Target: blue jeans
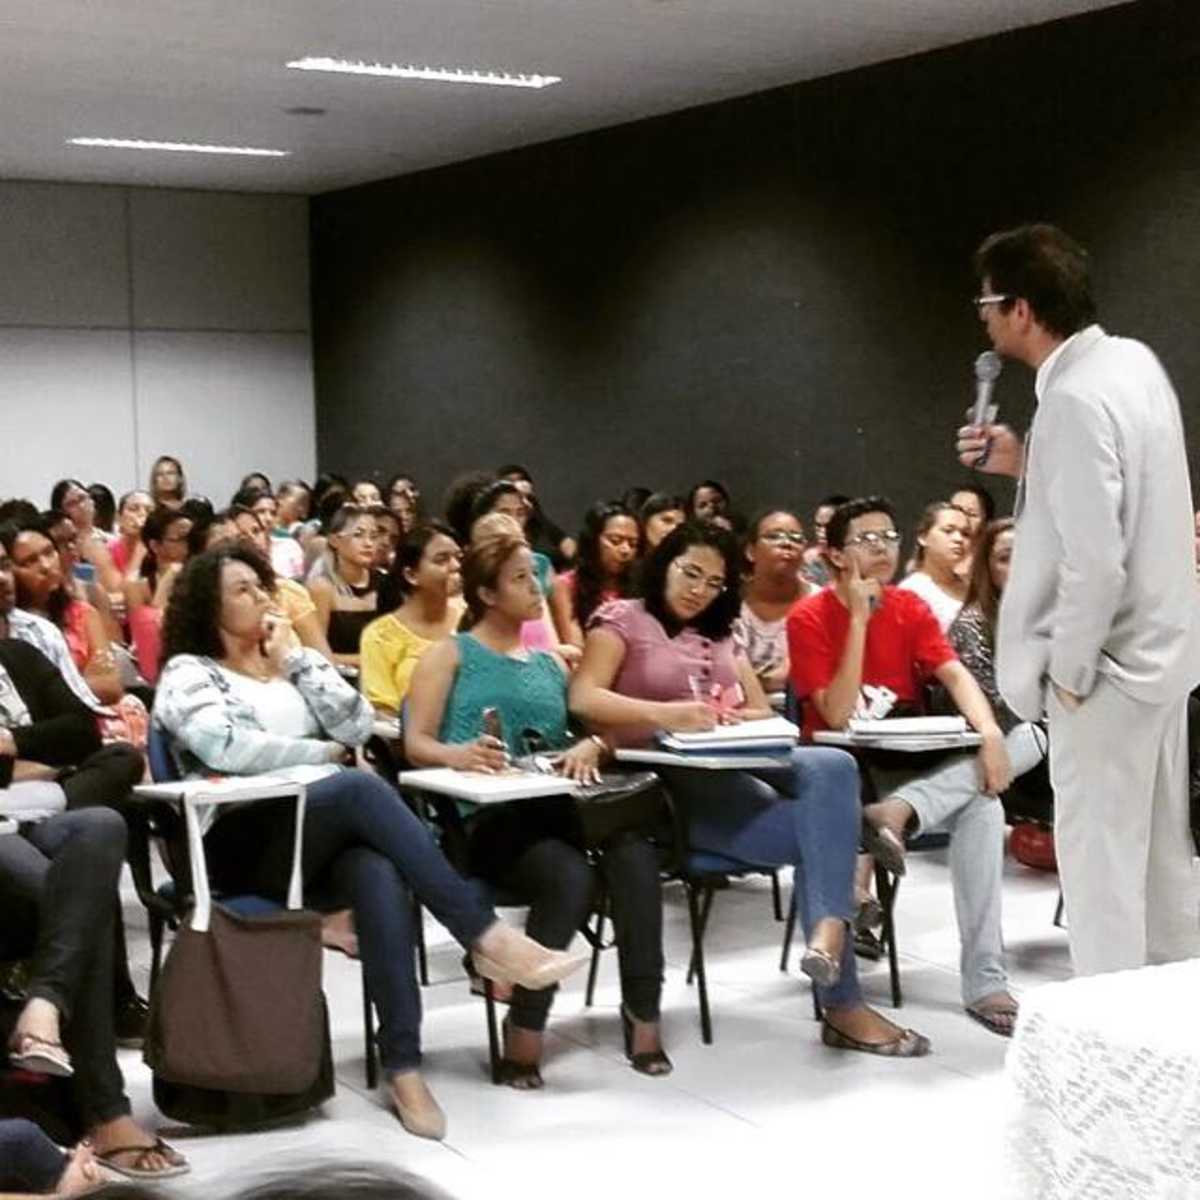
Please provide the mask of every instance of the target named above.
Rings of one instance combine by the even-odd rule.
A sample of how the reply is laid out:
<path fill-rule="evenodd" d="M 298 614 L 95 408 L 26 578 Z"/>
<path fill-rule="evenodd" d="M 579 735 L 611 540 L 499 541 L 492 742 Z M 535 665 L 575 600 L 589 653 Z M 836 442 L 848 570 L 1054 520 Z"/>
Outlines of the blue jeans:
<path fill-rule="evenodd" d="M 854 759 L 843 751 L 824 747 L 796 747 L 783 767 L 752 772 L 674 768 L 664 768 L 663 775 L 676 802 L 688 806 L 691 846 L 762 867 L 793 866 L 795 899 L 806 938 L 820 919 L 833 918 L 849 923 L 854 913 L 854 875 L 861 825 L 858 767 Z M 851 935 L 844 940 L 839 981 L 832 987 L 820 990 L 821 1003 L 828 1008 L 854 1007 L 862 1002 Z"/>
<path fill-rule="evenodd" d="M 345 770 L 308 786 L 303 844 L 303 872 L 306 890 L 332 895 L 353 908 L 367 982 L 379 1013 L 378 1048 L 385 1072 L 409 1071 L 419 1066 L 421 1005 L 414 964 L 413 893 L 465 948 L 470 946 L 497 919 L 494 911 L 449 864 L 427 830 L 386 782 L 362 770 Z M 222 890 L 251 891 L 277 899 L 286 896 L 293 846 L 293 825 L 274 804 L 260 804 L 222 816 L 206 837 L 212 871 Z M 257 844 L 262 851 L 247 863 L 244 847 Z"/>
<path fill-rule="evenodd" d="M 49 1138 L 33 1123 L 24 1119 L 0 1119 L 0 1191 L 36 1194 L 53 1192 L 67 1166 L 67 1158 Z"/>

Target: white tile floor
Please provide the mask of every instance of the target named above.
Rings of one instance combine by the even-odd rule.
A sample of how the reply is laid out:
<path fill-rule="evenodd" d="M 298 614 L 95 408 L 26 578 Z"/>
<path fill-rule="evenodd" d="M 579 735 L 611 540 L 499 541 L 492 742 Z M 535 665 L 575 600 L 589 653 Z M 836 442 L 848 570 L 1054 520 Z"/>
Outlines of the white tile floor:
<path fill-rule="evenodd" d="M 552 1013 L 543 1092 L 522 1094 L 487 1082 L 483 1002 L 469 996 L 459 964 L 461 951 L 429 920 L 431 986 L 423 990 L 426 1075 L 449 1118 L 449 1135 L 441 1145 L 409 1137 L 364 1084 L 358 965 L 332 953 L 324 956 L 338 1086 L 336 1099 L 302 1125 L 284 1131 L 236 1136 L 176 1138 L 195 1168 L 179 1194 L 208 1196 L 213 1179 L 320 1157 L 387 1162 L 422 1174 L 462 1200 L 649 1196 L 708 1197 L 746 1195 L 757 1185 L 779 1185 L 805 1195 L 991 1196 L 1001 1177 L 1001 1073 L 1007 1044 L 964 1017 L 958 999 L 957 941 L 944 851 L 914 855 L 897 907 L 905 1001 L 900 1017 L 932 1038 L 935 1052 L 923 1060 L 893 1061 L 821 1047 L 806 980 L 777 971 L 782 929 L 772 918 L 767 881 L 743 882 L 717 896 L 708 945 L 716 1043 L 707 1047 L 700 1042 L 694 991 L 683 984 L 688 944 L 686 905 L 677 885 L 666 891 L 665 1034 L 676 1071 L 667 1079 L 649 1080 L 630 1071 L 621 1055 L 615 955 L 604 955 L 596 1007 L 584 1009 L 582 972 L 566 985 Z M 1012 982 L 1017 990 L 1070 975 L 1065 932 L 1051 926 L 1058 881 L 1009 862 L 1006 874 L 1004 924 Z M 122 1052 L 122 1064 L 138 1116 L 156 1124 L 148 1072 L 136 1053 Z M 889 1002 L 886 965 L 859 962 L 868 998 L 881 1007 Z M 132 935 L 135 967 L 149 959 L 143 924 Z"/>

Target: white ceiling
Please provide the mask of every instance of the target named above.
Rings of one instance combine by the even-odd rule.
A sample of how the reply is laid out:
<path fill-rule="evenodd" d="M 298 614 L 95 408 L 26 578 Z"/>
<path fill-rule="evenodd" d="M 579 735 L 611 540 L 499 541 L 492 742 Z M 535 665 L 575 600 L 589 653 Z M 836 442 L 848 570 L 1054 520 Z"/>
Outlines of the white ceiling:
<path fill-rule="evenodd" d="M 305 193 L 321 192 L 732 97 L 1112 5 L 1113 0 L 203 0 L 1 0 L 0 5 L 0 177 Z M 564 83 L 539 91 L 288 71 L 283 63 L 302 54 L 562 75 Z M 287 159 L 255 159 L 69 147 L 71 136 L 101 136 L 262 146 L 291 150 Z M 325 116 L 294 116 L 283 111 L 296 105 L 325 108 Z"/>

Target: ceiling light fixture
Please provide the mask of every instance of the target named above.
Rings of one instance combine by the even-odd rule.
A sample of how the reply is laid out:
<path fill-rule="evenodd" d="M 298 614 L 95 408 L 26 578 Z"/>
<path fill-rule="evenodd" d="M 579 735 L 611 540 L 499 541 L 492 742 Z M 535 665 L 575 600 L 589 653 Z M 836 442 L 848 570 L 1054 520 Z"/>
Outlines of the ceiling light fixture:
<path fill-rule="evenodd" d="M 288 62 L 286 67 L 293 69 L 456 83 L 541 89 L 562 82 L 561 77 L 551 75 L 521 74 L 454 68 L 437 68 L 428 66 L 388 64 L 343 60 L 326 57 L 310 56 Z"/>
<path fill-rule="evenodd" d="M 75 137 L 67 139 L 68 144 L 78 146 L 123 149 L 270 157 L 284 157 L 290 155 L 291 151 L 265 148 L 181 142 L 95 137 Z"/>

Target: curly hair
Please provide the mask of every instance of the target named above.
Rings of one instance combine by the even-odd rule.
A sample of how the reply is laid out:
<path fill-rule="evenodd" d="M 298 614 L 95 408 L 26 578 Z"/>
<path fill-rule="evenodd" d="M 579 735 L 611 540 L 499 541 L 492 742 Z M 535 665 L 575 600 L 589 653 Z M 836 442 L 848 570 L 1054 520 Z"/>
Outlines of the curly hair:
<path fill-rule="evenodd" d="M 628 518 L 638 530 L 640 553 L 642 528 L 634 512 L 621 502 L 605 501 L 593 505 L 585 515 L 583 526 L 579 536 L 575 572 L 574 605 L 575 614 L 581 628 L 585 628 L 593 612 L 600 606 L 604 592 L 615 589 L 623 598 L 633 594 L 637 555 L 622 574 L 614 580 L 605 575 L 602 564 L 600 541 L 609 521 L 615 518 Z"/>
<path fill-rule="evenodd" d="M 656 618 L 670 632 L 678 632 L 683 625 L 666 605 L 666 576 L 671 563 L 693 546 L 706 546 L 716 550 L 723 558 L 725 587 L 690 624 L 701 635 L 715 641 L 721 641 L 730 636 L 733 624 L 740 610 L 738 543 L 733 534 L 718 525 L 689 521 L 671 531 L 644 562 L 640 578 L 641 590 L 646 611 Z"/>
<path fill-rule="evenodd" d="M 246 542 L 225 541 L 191 559 L 175 582 L 164 618 L 161 662 L 163 666 L 176 655 L 187 654 L 218 658 L 225 652 L 219 629 L 222 596 L 221 591 L 223 566 L 230 562 L 242 562 L 254 571 L 265 591 L 275 593 L 275 575 L 267 559 Z"/>

